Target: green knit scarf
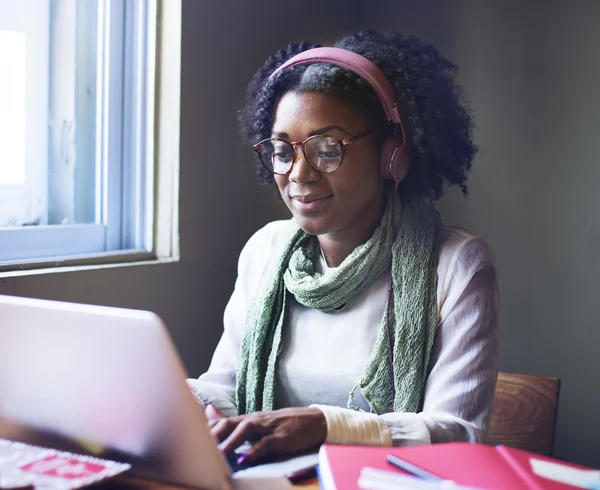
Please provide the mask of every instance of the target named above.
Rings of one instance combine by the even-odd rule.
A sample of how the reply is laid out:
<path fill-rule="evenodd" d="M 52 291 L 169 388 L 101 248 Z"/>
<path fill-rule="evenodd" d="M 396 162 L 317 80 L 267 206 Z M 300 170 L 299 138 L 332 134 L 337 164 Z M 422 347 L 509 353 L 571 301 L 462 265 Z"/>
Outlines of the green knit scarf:
<path fill-rule="evenodd" d="M 388 337 L 383 316 L 381 328 L 364 373 L 357 385 L 374 413 L 401 412 L 417 412 L 421 407 L 427 367 L 434 339 L 437 316 L 437 268 L 441 218 L 431 201 L 421 198 L 393 200 L 389 191 L 386 209 L 379 226 L 367 242 L 359 246 L 336 268 L 332 268 L 321 274 L 314 270 L 320 251 L 317 239 L 301 230 L 292 219 L 280 237 L 263 274 L 257 293 L 248 311 L 237 376 L 237 406 L 240 414 L 274 409 L 277 360 L 282 347 L 282 330 L 285 324 L 288 292 L 302 305 L 331 314 L 360 295 L 384 274 L 392 270 L 393 293 L 390 299 L 389 323 L 393 350 L 393 381 L 391 377 Z M 397 238 L 393 240 L 391 207 L 395 201 Z M 392 403 L 392 382 L 395 389 L 395 402 Z"/>

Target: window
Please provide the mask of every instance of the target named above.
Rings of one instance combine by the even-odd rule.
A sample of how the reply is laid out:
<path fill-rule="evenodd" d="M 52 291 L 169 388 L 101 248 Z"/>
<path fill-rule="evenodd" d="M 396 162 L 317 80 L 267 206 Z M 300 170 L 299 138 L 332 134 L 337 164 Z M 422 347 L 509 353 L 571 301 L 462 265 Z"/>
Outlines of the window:
<path fill-rule="evenodd" d="M 154 249 L 154 211 L 155 78 L 157 0 L 0 0 L 0 265 L 5 267 L 19 263 L 128 252 L 151 253 Z"/>

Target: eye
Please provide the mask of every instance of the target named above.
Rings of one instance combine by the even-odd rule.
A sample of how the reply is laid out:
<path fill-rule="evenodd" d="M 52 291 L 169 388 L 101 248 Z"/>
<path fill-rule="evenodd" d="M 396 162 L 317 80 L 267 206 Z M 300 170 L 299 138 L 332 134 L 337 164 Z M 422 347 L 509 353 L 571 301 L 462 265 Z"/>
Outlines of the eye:
<path fill-rule="evenodd" d="M 325 136 L 320 138 L 316 138 L 317 148 L 317 154 L 320 159 L 333 159 L 341 157 L 341 148 L 338 141 L 334 138 Z"/>
<path fill-rule="evenodd" d="M 338 156 L 338 152 L 336 151 L 319 151 L 318 154 L 319 158 L 326 159 L 330 159 L 337 158 Z"/>
<path fill-rule="evenodd" d="M 273 158 L 283 163 L 291 163 L 293 160 L 294 153 L 292 148 L 289 145 L 281 144 L 278 145 L 276 144 L 273 151 Z"/>

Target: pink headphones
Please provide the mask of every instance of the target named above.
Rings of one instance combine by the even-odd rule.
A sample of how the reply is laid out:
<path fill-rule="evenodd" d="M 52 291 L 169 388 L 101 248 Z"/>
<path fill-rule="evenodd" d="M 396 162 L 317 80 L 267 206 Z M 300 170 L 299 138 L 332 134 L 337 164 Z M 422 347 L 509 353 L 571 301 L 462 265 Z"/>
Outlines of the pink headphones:
<path fill-rule="evenodd" d="M 354 72 L 369 83 L 379 97 L 389 122 L 395 124 L 401 133 L 388 136 L 383 143 L 380 164 L 380 170 L 384 178 L 393 179 L 397 188 L 400 182 L 405 178 L 410 166 L 410 142 L 406 137 L 396 101 L 393 87 L 383 72 L 372 62 L 366 58 L 354 52 L 339 48 L 327 47 L 320 47 L 305 51 L 293 57 L 280 66 L 272 73 L 271 77 L 277 73 L 293 66 L 318 62 L 330 63 Z"/>

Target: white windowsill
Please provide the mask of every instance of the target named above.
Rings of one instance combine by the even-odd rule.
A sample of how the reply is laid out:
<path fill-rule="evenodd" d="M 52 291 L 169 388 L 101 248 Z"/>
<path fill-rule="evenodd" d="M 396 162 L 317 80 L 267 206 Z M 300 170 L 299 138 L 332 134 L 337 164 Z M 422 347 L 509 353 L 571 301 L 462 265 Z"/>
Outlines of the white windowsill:
<path fill-rule="evenodd" d="M 179 257 L 156 257 L 152 252 L 132 251 L 119 251 L 112 253 L 104 253 L 96 255 L 87 255 L 80 257 L 65 257 L 53 259 L 46 259 L 35 262 L 16 264 L 7 263 L 0 265 L 0 279 L 4 278 L 28 276 L 73 272 L 78 272 L 128 267 L 169 264 L 179 262 Z"/>

